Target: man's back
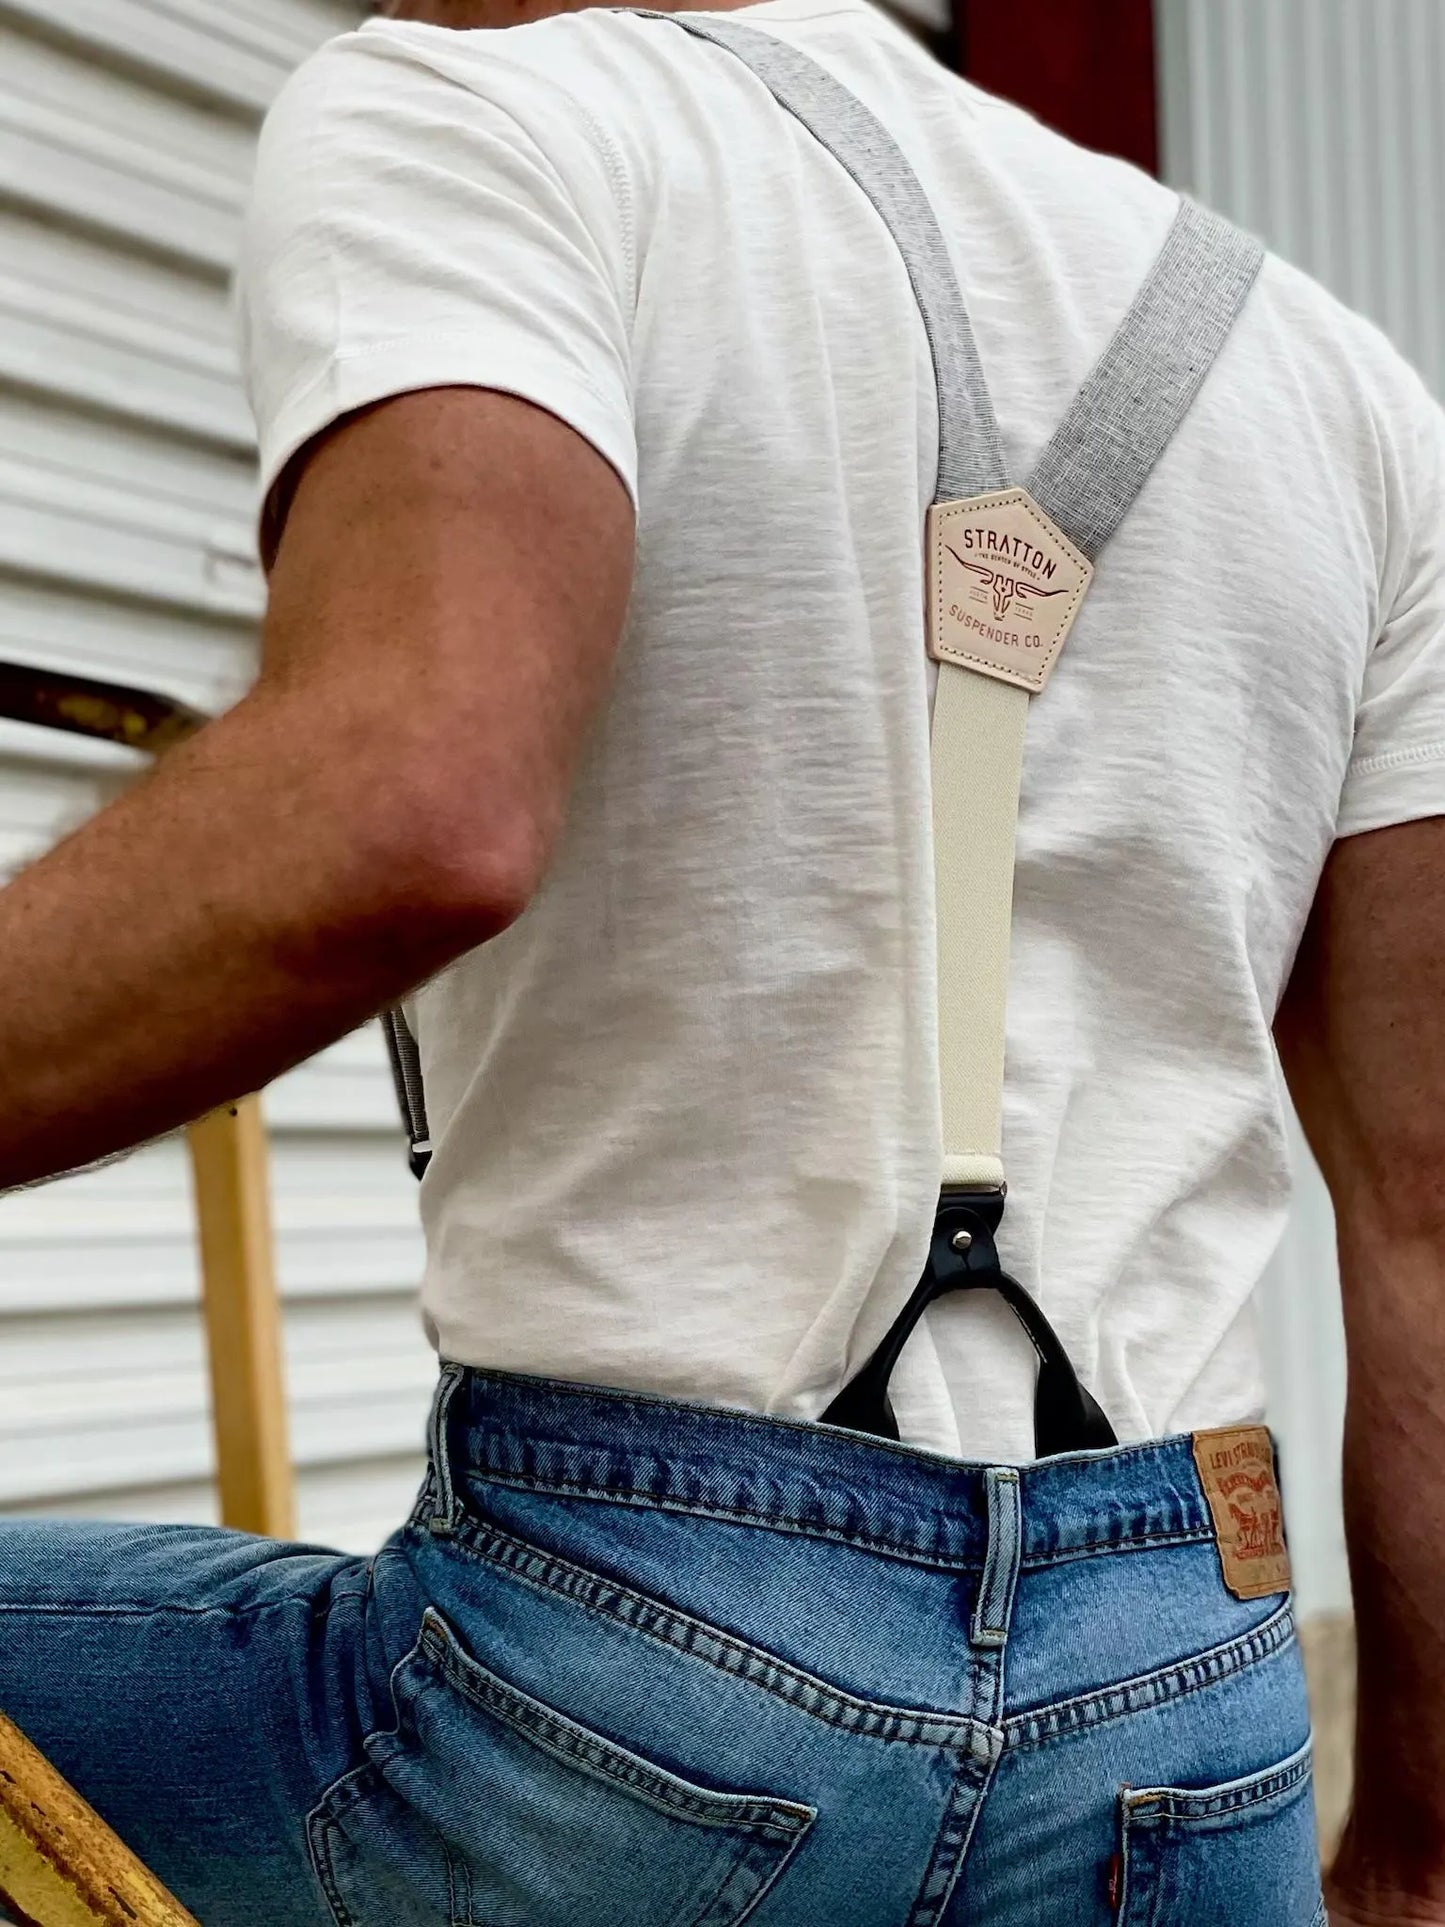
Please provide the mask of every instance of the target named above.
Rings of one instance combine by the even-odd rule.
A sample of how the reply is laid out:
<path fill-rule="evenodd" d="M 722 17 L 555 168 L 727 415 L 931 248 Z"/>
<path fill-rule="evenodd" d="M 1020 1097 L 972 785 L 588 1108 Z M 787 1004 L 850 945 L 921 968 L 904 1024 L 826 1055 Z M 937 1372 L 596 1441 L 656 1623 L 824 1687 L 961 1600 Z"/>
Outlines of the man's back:
<path fill-rule="evenodd" d="M 1278 266 L 1253 288 L 1256 251 L 1205 215 L 1185 221 L 1184 259 L 1225 262 L 1218 293 L 1129 335 L 1146 422 L 1203 390 L 1101 566 L 1056 677 L 1028 712 L 1007 1073 L 1005 1258 L 1041 1291 L 1086 1384 L 993 1249 L 998 1191 L 941 1198 L 921 545 L 929 496 L 972 466 L 947 434 L 903 266 L 853 182 L 733 59 L 667 21 L 607 13 L 470 37 L 375 26 L 326 52 L 287 93 L 264 142 L 242 297 L 267 484 L 270 588 L 260 677 L 243 701 L 0 893 L 0 1182 L 22 1183 L 124 1148 L 272 1078 L 413 989 L 439 1143 L 427 1184 L 430 1314 L 442 1354 L 416 1508 L 370 1560 L 202 1527 L 0 1521 L 0 1705 L 209 1927 L 708 1921 L 714 1927 L 1015 1927 L 1164 1917 L 1183 1927 L 1320 1927 L 1305 1695 L 1273 1458 L 1240 1316 L 1284 1196 L 1269 1021 L 1294 1092 L 1337 1210 L 1351 1382 L 1345 1485 L 1361 1648 L 1359 1795 L 1331 1886 L 1336 1927 L 1445 1921 L 1445 1670 L 1438 1630 L 1445 1534 L 1445 1046 L 1440 416 L 1376 338 Z M 727 34 L 795 36 L 895 127 L 946 229 L 1020 480 L 1156 258 L 1171 197 L 969 94 L 858 5 L 810 18 L 764 4 Z M 1024 1465 L 1032 1358 L 945 1298 L 899 1374 L 900 1443 L 878 1387 L 915 1306 L 961 1280 L 1007 1293 L 1040 1346 L 1038 1459 Z M 939 680 L 939 743 L 988 699 L 987 771 L 1024 700 L 950 662 Z M 1009 794 L 947 771 L 939 823 L 970 793 L 995 820 Z M 964 362 L 935 255 L 929 313 Z M 475 0 L 400 0 L 459 24 Z M 1143 458 L 1128 420 L 1110 491 Z M 859 171 L 905 178 L 881 138 Z"/>
<path fill-rule="evenodd" d="M 407 386 L 473 381 L 513 390 L 567 419 L 616 465 L 638 501 L 637 574 L 614 690 L 595 731 L 547 882 L 520 922 L 416 997 L 436 1153 L 425 1186 L 428 1315 L 444 1357 L 814 1417 L 871 1348 L 918 1273 L 937 1195 L 939 1140 L 920 528 L 935 482 L 938 419 L 928 347 L 900 256 L 853 181 L 732 56 L 661 21 L 599 11 L 490 35 L 375 24 L 322 54 L 293 85 L 269 130 L 250 241 L 250 344 L 266 481 L 336 414 Z M 1003 1246 L 1126 1438 L 1257 1416 L 1262 1398 L 1246 1303 L 1279 1232 L 1288 1187 L 1269 1028 L 1333 838 L 1445 806 L 1445 696 L 1439 691 L 1440 416 L 1379 336 L 1272 261 L 1196 407 L 1108 552 L 1057 675 L 1030 715 L 1017 869 L 1004 1134 L 1011 1193 Z M 946 73 L 868 6 L 775 0 L 747 16 L 820 59 L 888 124 L 935 206 L 969 305 L 1015 478 L 1023 479 L 1150 268 L 1175 212 L 1175 196 L 1131 169 L 1076 149 Z M 1032 1361 L 1005 1313 L 958 1298 L 935 1307 L 894 1382 L 904 1438 L 951 1452 L 1028 1457 Z"/>

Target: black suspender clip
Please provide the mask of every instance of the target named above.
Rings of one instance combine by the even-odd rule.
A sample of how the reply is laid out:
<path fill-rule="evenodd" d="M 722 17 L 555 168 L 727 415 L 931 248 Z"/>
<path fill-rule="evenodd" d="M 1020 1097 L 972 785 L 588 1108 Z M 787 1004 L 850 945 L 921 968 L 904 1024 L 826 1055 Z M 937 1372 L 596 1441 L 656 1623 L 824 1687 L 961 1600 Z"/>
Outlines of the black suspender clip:
<path fill-rule="evenodd" d="M 1025 1330 L 1040 1360 L 1035 1399 L 1035 1448 L 1038 1458 L 1117 1446 L 1118 1440 L 1105 1414 L 1077 1376 L 1058 1337 L 1034 1297 L 1002 1268 L 995 1240 L 1005 1206 L 1005 1187 L 983 1191 L 945 1187 L 936 1209 L 928 1258 L 918 1285 L 870 1359 L 824 1411 L 823 1422 L 893 1440 L 901 1436 L 887 1390 L 892 1371 L 916 1325 L 930 1305 L 950 1291 L 988 1289 L 999 1292 Z"/>

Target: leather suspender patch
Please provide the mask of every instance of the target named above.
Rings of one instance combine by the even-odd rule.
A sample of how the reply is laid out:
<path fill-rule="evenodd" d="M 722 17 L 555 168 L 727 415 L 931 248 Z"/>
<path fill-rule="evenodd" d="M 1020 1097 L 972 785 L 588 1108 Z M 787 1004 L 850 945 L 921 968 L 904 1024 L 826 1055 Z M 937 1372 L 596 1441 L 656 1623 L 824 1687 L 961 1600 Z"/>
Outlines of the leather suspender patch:
<path fill-rule="evenodd" d="M 1226 1587 L 1239 1599 L 1257 1598 L 1289 1590 L 1291 1580 L 1289 1557 L 1283 1534 L 1282 1501 L 1277 1483 L 1271 1435 L 1264 1426 L 1250 1426 L 1200 1431 L 1193 1434 L 1193 1455 L 1211 1512 Z"/>
<path fill-rule="evenodd" d="M 981 672 L 1037 695 L 1044 687 L 1095 573 L 1091 562 L 1063 533 L 1025 489 L 1020 487 L 934 504 L 928 513 L 928 648 L 935 659 Z"/>

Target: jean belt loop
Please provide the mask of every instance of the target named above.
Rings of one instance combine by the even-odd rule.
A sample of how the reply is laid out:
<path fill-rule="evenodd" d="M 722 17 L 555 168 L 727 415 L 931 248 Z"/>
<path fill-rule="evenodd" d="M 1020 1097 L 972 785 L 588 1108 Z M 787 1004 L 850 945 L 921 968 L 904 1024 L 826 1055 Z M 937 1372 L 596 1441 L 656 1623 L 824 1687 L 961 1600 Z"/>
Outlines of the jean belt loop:
<path fill-rule="evenodd" d="M 988 1527 L 987 1551 L 970 1630 L 971 1642 L 977 1646 L 1001 1648 L 1006 1644 L 1021 1556 L 1022 1535 L 1020 1481 L 1016 1467 L 990 1467 L 985 1474 Z"/>
<path fill-rule="evenodd" d="M 428 1441 L 431 1466 L 434 1510 L 427 1523 L 431 1533 L 437 1536 L 450 1536 L 455 1532 L 460 1514 L 452 1474 L 449 1422 L 453 1401 L 464 1376 L 464 1367 L 454 1363 L 443 1364 L 431 1409 Z"/>

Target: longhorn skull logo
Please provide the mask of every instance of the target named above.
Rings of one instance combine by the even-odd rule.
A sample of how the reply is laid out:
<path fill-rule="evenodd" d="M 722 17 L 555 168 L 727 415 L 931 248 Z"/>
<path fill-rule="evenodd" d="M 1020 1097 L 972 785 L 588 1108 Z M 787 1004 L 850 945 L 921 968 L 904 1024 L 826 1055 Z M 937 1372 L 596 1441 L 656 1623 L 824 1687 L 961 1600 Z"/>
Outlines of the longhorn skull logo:
<path fill-rule="evenodd" d="M 1000 620 L 1007 616 L 1016 601 L 1026 606 L 1031 599 L 1046 599 L 1067 593 L 1067 589 L 1045 590 L 1027 581 L 966 559 L 946 543 L 947 550 L 962 567 L 979 577 L 983 587 L 992 589 L 995 617 Z"/>

